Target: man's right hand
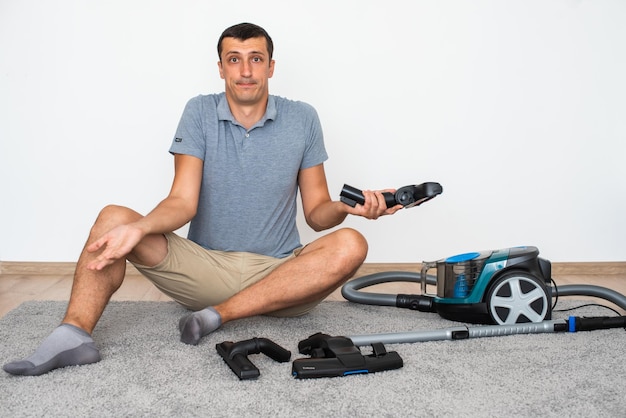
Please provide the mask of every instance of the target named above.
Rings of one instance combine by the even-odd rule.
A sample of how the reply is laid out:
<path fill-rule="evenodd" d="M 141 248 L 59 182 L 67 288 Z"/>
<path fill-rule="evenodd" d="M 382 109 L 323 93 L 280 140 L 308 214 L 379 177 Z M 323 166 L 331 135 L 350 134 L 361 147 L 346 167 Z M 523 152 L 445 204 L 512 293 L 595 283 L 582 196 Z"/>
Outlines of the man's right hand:
<path fill-rule="evenodd" d="M 128 255 L 139 243 L 145 236 L 144 232 L 136 224 L 120 225 L 108 232 L 88 246 L 86 250 L 91 253 L 95 253 L 102 250 L 100 254 L 87 264 L 86 268 L 90 270 L 101 270 Z"/>

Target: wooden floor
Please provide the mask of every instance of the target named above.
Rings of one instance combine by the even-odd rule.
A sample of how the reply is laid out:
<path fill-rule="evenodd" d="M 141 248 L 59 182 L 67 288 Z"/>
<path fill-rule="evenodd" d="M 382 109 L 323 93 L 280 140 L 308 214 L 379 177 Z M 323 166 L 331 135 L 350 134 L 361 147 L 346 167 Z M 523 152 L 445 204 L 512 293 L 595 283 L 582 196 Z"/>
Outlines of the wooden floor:
<path fill-rule="evenodd" d="M 71 290 L 73 263 L 62 263 L 52 265 L 35 263 L 9 263 L 3 262 L 0 267 L 0 318 L 23 302 L 33 300 L 54 300 L 67 301 Z M 626 295 L 626 263 L 553 263 L 553 278 L 558 286 L 568 284 L 589 284 L 603 286 Z M 171 300 L 161 293 L 146 279 L 131 267 L 122 286 L 111 300 L 164 301 Z M 386 271 L 406 271 L 419 272 L 420 264 L 409 264 L 371 263 L 361 266 L 355 277 Z M 385 293 L 397 293 L 420 294 L 419 284 L 396 282 L 372 286 L 363 290 Z M 328 300 L 344 301 L 339 289 L 329 296 Z M 587 297 L 578 297 L 574 299 L 593 300 Z M 616 307 L 606 302 L 608 306 Z M 620 310 L 623 315 L 626 311 Z"/>

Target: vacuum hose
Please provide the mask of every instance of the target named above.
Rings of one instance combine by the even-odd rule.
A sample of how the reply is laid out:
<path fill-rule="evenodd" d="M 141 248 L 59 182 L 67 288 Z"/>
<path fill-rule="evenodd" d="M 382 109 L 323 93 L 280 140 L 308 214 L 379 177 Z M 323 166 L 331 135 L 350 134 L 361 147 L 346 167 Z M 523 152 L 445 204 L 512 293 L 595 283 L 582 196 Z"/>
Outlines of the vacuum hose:
<path fill-rule="evenodd" d="M 564 285 L 557 288 L 551 288 L 552 296 L 588 296 L 597 297 L 611 302 L 618 306 L 622 309 L 626 310 L 626 296 L 613 290 L 599 286 L 578 284 L 573 284 L 569 285 Z"/>
<path fill-rule="evenodd" d="M 342 288 L 342 296 L 349 301 L 364 304 L 385 306 L 404 307 L 427 312 L 437 312 L 432 303 L 432 298 L 424 295 L 400 295 L 366 292 L 359 292 L 360 289 L 377 284 L 399 281 L 421 283 L 421 277 L 420 273 L 400 271 L 392 271 L 371 274 L 349 281 Z M 610 289 L 595 285 L 573 284 L 550 288 L 552 296 L 586 296 L 597 297 L 613 303 L 626 311 L 626 296 Z M 437 281 L 435 276 L 427 275 L 426 279 L 427 285 L 436 285 Z"/>
<path fill-rule="evenodd" d="M 387 306 L 397 306 L 398 295 L 368 292 L 359 292 L 360 289 L 377 284 L 402 281 L 403 282 L 410 282 L 421 283 L 421 277 L 419 273 L 400 271 L 388 271 L 364 276 L 348 282 L 342 287 L 342 296 L 350 301 L 363 304 Z M 436 285 L 436 277 L 428 275 L 426 280 L 429 285 Z"/>

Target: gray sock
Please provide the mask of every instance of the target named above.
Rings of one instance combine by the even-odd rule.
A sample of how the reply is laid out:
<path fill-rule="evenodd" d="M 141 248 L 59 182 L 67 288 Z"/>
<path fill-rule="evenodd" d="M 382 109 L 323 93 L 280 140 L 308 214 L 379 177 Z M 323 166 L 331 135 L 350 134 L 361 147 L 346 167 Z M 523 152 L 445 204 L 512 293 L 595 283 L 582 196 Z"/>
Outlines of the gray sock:
<path fill-rule="evenodd" d="M 3 368 L 6 372 L 16 375 L 37 376 L 48 372 L 51 370 L 68 366 L 88 364 L 97 362 L 101 359 L 99 351 L 90 335 L 85 331 L 79 328 L 69 324 L 63 324 L 58 327 L 46 338 L 32 355 L 23 360 L 16 361 L 5 364 Z"/>
<path fill-rule="evenodd" d="M 221 324 L 221 317 L 217 311 L 211 306 L 200 311 L 195 312 L 180 319 L 179 323 L 179 327 L 181 334 L 180 340 L 186 344 L 197 345 L 201 338 L 205 336 L 219 328 Z"/>

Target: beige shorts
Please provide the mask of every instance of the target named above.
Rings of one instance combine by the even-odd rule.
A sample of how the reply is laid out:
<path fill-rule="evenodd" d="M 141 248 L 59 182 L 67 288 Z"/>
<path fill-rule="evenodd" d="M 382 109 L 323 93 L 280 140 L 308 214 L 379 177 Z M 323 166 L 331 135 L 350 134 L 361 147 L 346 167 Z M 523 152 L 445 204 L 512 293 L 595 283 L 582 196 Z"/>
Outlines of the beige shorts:
<path fill-rule="evenodd" d="M 161 291 L 185 307 L 195 311 L 218 304 L 265 277 L 283 263 L 296 257 L 301 252 L 302 247 L 297 249 L 290 255 L 284 259 L 244 252 L 229 252 L 208 250 L 194 242 L 171 233 L 165 235 L 168 241 L 168 253 L 164 260 L 152 268 L 133 263 L 135 267 Z M 314 302 L 273 312 L 268 315 L 274 316 L 298 316 L 308 312 L 321 301 Z"/>

